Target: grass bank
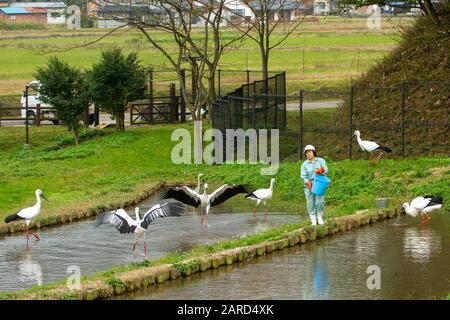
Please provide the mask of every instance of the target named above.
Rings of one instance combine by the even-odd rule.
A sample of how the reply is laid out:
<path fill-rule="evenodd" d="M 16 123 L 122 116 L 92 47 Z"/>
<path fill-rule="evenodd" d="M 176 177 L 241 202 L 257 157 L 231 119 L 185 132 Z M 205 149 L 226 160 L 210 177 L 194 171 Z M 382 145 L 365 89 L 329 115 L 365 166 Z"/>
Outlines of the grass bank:
<path fill-rule="evenodd" d="M 23 223 L 3 224 L 4 217 L 35 203 L 34 191 L 39 188 L 43 190 L 50 202 L 44 202 L 41 213 L 31 227 L 41 227 L 74 220 L 106 210 L 131 205 L 148 196 L 164 182 L 169 184 L 186 183 L 195 183 L 197 174 L 202 171 L 212 188 L 224 183 L 245 183 L 250 189 L 268 187 L 271 176 L 260 175 L 260 169 L 268 166 L 263 164 L 228 164 L 217 166 L 188 164 L 177 165 L 171 162 L 171 151 L 177 142 L 171 141 L 171 132 L 178 127 L 191 131 L 191 126 L 158 125 L 133 128 L 119 134 L 113 132 L 95 137 L 84 142 L 78 147 L 62 144 L 69 134 L 59 127 L 31 127 L 30 136 L 31 146 L 23 148 L 23 128 L 0 128 L 0 212 L 0 234 L 23 230 Z M 374 167 L 364 160 L 353 160 L 335 161 L 327 155 L 327 149 L 321 149 L 320 153 L 328 162 L 332 183 L 326 196 L 327 216 L 332 217 L 351 214 L 356 211 L 373 207 L 374 199 L 378 197 L 391 197 L 391 205 L 396 206 L 421 194 L 437 193 L 446 198 L 450 197 L 448 186 L 450 175 L 450 158 L 420 158 L 400 160 L 383 160 Z M 277 181 L 274 196 L 270 204 L 270 209 L 306 214 L 302 182 L 299 178 L 300 161 L 287 161 L 281 163 L 276 177 Z M 227 205 L 243 210 L 251 210 L 252 203 L 242 197 L 234 197 Z"/>

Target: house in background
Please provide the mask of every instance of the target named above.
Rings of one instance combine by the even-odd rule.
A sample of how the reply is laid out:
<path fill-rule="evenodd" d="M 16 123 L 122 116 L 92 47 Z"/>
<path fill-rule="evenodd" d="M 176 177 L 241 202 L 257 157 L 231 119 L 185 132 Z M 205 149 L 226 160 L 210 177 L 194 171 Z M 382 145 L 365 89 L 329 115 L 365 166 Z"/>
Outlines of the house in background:
<path fill-rule="evenodd" d="M 312 13 L 312 11 L 306 4 L 307 1 L 293 0 L 272 0 L 270 3 L 270 13 L 269 20 L 273 22 L 282 20 L 287 22 L 294 21 L 301 16 Z M 251 21 L 255 19 L 255 11 L 257 15 L 261 11 L 261 3 L 257 2 L 249 3 L 249 5 L 244 4 L 242 1 L 236 0 L 230 0 L 226 2 L 227 9 L 232 13 L 230 18 L 232 23 L 237 22 Z"/>
<path fill-rule="evenodd" d="M 110 4 L 105 6 L 92 7 L 94 10 L 89 11 L 88 14 L 91 18 L 96 16 L 98 28 L 116 28 L 124 25 L 127 23 L 127 19 L 139 20 L 148 23 L 156 16 L 160 16 L 162 11 L 159 7 L 151 5 L 114 5 Z"/>
<path fill-rule="evenodd" d="M 329 15 L 336 14 L 338 11 L 338 5 L 337 0 L 314 0 L 314 15 Z"/>
<path fill-rule="evenodd" d="M 0 21 L 7 23 L 24 23 L 29 22 L 27 23 L 47 24 L 47 12 L 42 10 L 43 11 L 34 11 L 30 9 L 20 8 L 2 7 L 0 10 Z"/>
<path fill-rule="evenodd" d="M 0 0 L 0 8 L 4 7 L 8 7 L 9 5 L 9 1 L 11 0 Z"/>
<path fill-rule="evenodd" d="M 32 9 L 30 8 L 39 9 L 46 9 L 47 17 L 47 24 L 66 24 L 66 13 L 67 5 L 62 2 L 17 2 L 15 3 L 11 3 L 10 6 L 12 8 L 17 8 Z"/>
<path fill-rule="evenodd" d="M 234 24 L 238 24 L 246 21 L 250 21 L 254 19 L 255 16 L 251 9 L 241 1 L 237 0 L 228 0 L 224 3 L 230 13 L 229 20 L 230 18 L 230 23 Z"/>

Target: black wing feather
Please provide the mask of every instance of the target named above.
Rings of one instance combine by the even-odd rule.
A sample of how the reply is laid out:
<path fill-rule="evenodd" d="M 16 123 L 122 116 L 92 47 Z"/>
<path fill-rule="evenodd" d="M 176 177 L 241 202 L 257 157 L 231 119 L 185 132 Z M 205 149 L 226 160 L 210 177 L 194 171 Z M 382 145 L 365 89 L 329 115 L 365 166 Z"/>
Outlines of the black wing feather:
<path fill-rule="evenodd" d="M 228 185 L 225 191 L 224 191 L 213 199 L 211 202 L 211 206 L 216 206 L 224 202 L 230 198 L 238 194 L 243 193 L 248 193 L 244 185 Z"/>
<path fill-rule="evenodd" d="M 159 217 L 163 218 L 173 216 L 180 216 L 184 213 L 185 209 L 185 205 L 180 202 L 170 202 L 156 205 L 149 210 L 144 216 L 140 224 L 141 228 L 147 229 L 148 227 L 155 219 Z"/>
<path fill-rule="evenodd" d="M 4 223 L 8 223 L 16 220 L 20 220 L 25 219 L 17 214 L 22 210 L 20 210 L 18 211 L 14 214 L 7 216 L 4 221 L 6 222 Z"/>
<path fill-rule="evenodd" d="M 428 195 L 423 197 L 426 199 L 430 199 L 430 201 L 426 207 L 431 206 L 439 204 L 443 204 L 443 198 L 439 196 Z"/>
<path fill-rule="evenodd" d="M 134 225 L 130 226 L 126 220 L 122 217 L 118 215 L 114 212 L 108 212 L 103 214 L 102 214 L 96 219 L 95 224 L 96 227 L 102 224 L 104 224 L 108 223 L 112 225 L 122 234 L 130 233 L 134 233 L 136 226 Z"/>
<path fill-rule="evenodd" d="M 167 199 L 172 198 L 190 206 L 197 207 L 200 205 L 200 201 L 193 198 L 182 188 L 180 187 L 176 187 L 174 188 L 170 188 L 164 192 L 159 195 L 158 198 L 163 199 Z"/>

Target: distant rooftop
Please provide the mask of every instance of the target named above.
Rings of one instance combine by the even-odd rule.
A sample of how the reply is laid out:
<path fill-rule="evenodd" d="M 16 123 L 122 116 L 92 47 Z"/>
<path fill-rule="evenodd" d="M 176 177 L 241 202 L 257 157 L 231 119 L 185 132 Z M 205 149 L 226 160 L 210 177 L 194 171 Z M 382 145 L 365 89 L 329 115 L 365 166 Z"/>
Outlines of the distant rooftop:
<path fill-rule="evenodd" d="M 29 14 L 29 13 L 26 9 L 22 8 L 11 8 L 8 7 L 4 8 L 0 8 L 0 12 L 1 11 L 6 14 L 10 15 L 11 14 Z"/>
<path fill-rule="evenodd" d="M 39 8 L 66 8 L 67 6 L 65 3 L 61 2 L 20 2 L 18 3 L 10 3 L 10 7 L 13 8 L 26 8 L 30 7 Z"/>

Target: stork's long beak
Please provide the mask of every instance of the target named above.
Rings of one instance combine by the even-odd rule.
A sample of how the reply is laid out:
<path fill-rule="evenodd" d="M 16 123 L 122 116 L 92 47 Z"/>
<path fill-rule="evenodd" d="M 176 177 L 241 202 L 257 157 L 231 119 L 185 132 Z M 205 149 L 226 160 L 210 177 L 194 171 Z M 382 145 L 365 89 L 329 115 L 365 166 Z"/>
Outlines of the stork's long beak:
<path fill-rule="evenodd" d="M 42 198 L 43 197 L 48 203 L 49 201 L 44 194 L 41 194 Z"/>

